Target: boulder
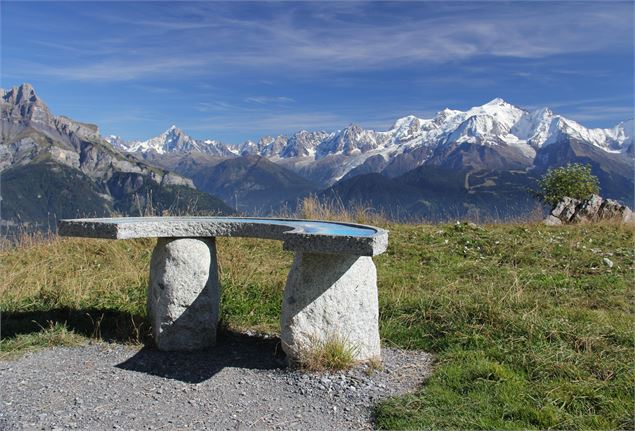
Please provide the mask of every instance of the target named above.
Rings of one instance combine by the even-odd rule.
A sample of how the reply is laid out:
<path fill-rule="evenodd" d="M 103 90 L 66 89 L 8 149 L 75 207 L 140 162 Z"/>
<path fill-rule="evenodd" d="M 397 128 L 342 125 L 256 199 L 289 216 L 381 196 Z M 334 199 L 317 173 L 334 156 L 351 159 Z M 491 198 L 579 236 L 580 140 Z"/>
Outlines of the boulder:
<path fill-rule="evenodd" d="M 583 201 L 575 207 L 575 211 L 571 220 L 574 223 L 586 223 L 599 220 L 599 215 L 600 209 L 604 202 L 604 200 L 598 195 L 593 194 L 588 200 Z"/>
<path fill-rule="evenodd" d="M 620 219 L 625 223 L 635 223 L 633 212 L 627 206 L 623 205 L 616 201 L 611 199 L 606 199 L 603 203 L 600 209 L 599 214 L 600 218 L 603 219 L 613 220 Z"/>
<path fill-rule="evenodd" d="M 563 223 L 560 219 L 555 216 L 551 214 L 550 214 L 543 220 L 543 224 L 550 226 L 555 226 L 562 225 Z"/>
<path fill-rule="evenodd" d="M 554 226 L 564 224 L 575 224 L 595 222 L 601 220 L 612 220 L 624 223 L 635 224 L 635 216 L 630 208 L 612 199 L 604 199 L 600 196 L 596 195 L 592 195 L 589 199 L 582 201 L 568 197 L 564 197 L 553 209 L 543 222 L 546 225 Z"/>
<path fill-rule="evenodd" d="M 566 223 L 570 221 L 574 215 L 577 207 L 581 201 L 579 200 L 567 197 L 564 197 L 556 206 L 550 214 Z"/>

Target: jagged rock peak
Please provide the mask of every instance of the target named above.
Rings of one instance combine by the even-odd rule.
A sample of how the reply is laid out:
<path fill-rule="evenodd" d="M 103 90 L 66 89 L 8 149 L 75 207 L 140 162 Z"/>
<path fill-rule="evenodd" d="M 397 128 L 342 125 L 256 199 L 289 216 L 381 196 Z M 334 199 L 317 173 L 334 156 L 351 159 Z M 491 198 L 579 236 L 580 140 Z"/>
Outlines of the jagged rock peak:
<path fill-rule="evenodd" d="M 208 139 L 200 141 L 190 137 L 182 130 L 175 125 L 172 125 L 160 135 L 145 141 L 134 141 L 127 144 L 126 152 L 139 152 L 144 153 L 152 151 L 158 154 L 162 154 L 178 152 L 199 152 L 212 155 L 232 157 L 234 153 L 220 142 L 215 140 Z"/>
<path fill-rule="evenodd" d="M 33 87 L 30 83 L 24 83 L 19 86 L 15 86 L 8 90 L 0 89 L 0 93 L 5 101 L 10 102 L 16 104 L 21 104 L 25 102 L 34 102 L 37 100 L 37 96 Z"/>
<path fill-rule="evenodd" d="M 30 122 L 40 124 L 46 124 L 51 127 L 55 127 L 54 123 L 55 119 L 41 99 L 36 94 L 32 85 L 28 83 L 24 83 L 21 85 L 7 90 L 1 89 L 2 97 L 0 102 L 2 105 L 2 119 L 9 119 L 14 123 L 26 123 Z"/>
<path fill-rule="evenodd" d="M 27 83 L 24 83 L 19 86 L 15 86 L 9 89 L 0 89 L 0 92 L 3 102 L 16 106 L 28 106 L 35 105 L 45 109 L 44 103 L 40 100 L 31 84 Z"/>

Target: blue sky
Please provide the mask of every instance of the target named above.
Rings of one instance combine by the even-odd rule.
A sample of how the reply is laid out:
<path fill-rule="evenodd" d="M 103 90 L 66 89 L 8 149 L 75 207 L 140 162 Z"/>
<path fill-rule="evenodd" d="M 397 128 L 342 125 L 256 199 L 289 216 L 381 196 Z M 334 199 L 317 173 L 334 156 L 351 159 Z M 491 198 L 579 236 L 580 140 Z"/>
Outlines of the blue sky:
<path fill-rule="evenodd" d="M 634 116 L 633 2 L 592 1 L 568 2 L 282 2 L 1 2 L 1 84 L 3 88 L 29 81 L 55 114 L 98 124 L 104 134 L 118 134 L 129 140 L 153 137 L 174 123 L 195 138 L 216 138 L 234 144 L 266 134 L 291 133 L 300 129 L 335 130 L 353 122 L 367 128 L 386 129 L 399 117 L 412 114 L 425 118 L 444 108 L 465 109 L 499 97 L 527 109 L 546 106 L 587 126 L 608 127 Z"/>

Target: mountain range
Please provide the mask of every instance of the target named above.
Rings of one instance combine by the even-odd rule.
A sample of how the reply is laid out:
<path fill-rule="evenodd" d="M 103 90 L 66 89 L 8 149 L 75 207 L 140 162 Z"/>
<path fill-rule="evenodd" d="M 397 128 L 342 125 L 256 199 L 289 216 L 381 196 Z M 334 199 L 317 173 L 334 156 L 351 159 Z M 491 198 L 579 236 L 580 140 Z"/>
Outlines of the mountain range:
<path fill-rule="evenodd" d="M 339 200 L 346 204 L 355 201 L 399 213 L 436 218 L 476 211 L 501 216 L 521 213 L 536 204 L 526 190 L 535 187 L 535 180 L 548 169 L 574 162 L 588 163 L 600 180 L 603 194 L 630 204 L 633 199 L 633 119 L 607 129 L 590 129 L 547 108 L 524 110 L 497 97 L 486 104 L 463 111 L 445 108 L 427 120 L 410 115 L 399 119 L 386 131 L 368 130 L 354 124 L 337 131 L 300 131 L 291 135 L 266 136 L 237 145 L 229 145 L 214 139 L 195 140 L 174 125 L 158 137 L 143 141 L 126 142 L 115 136 L 106 138 L 114 147 L 143 159 L 149 163 L 191 178 L 198 187 L 230 201 L 242 202 L 238 209 L 249 212 L 260 212 L 283 202 L 287 204 L 309 192 Z M 245 171 L 258 181 L 239 181 Z M 455 183 L 447 184 L 447 178 L 453 178 Z M 234 179 L 226 182 L 225 175 Z"/>
<path fill-rule="evenodd" d="M 191 180 L 169 171 L 148 164 L 131 155 L 116 150 L 101 137 L 97 126 L 79 122 L 63 116 L 54 116 L 29 83 L 6 90 L 0 88 L 0 173 L 2 180 L 2 223 L 4 227 L 38 225 L 55 227 L 56 219 L 83 216 L 138 215 L 150 212 L 194 212 L 231 213 L 232 209 L 219 199 L 197 190 Z"/>
<path fill-rule="evenodd" d="M 387 131 L 368 130 L 354 124 L 337 131 L 299 131 L 291 135 L 266 136 L 234 146 L 215 139 L 194 139 L 174 125 L 153 139 L 128 142 L 117 136 L 102 137 L 97 126 L 53 115 L 29 83 L 0 92 L 0 172 L 2 176 L 2 218 L 4 224 L 51 223 L 51 218 L 115 214 L 136 215 L 146 213 L 151 206 L 155 212 L 240 213 L 263 216 L 293 206 L 309 193 L 344 205 L 359 204 L 397 218 L 447 219 L 467 216 L 502 219 L 523 215 L 537 205 L 529 190 L 536 187 L 535 180 L 548 169 L 574 162 L 588 163 L 600 180 L 602 195 L 633 205 L 633 120 L 626 121 L 608 129 L 589 129 L 546 108 L 527 111 L 498 98 L 466 111 L 443 109 L 430 119 L 409 116 L 398 119 Z"/>

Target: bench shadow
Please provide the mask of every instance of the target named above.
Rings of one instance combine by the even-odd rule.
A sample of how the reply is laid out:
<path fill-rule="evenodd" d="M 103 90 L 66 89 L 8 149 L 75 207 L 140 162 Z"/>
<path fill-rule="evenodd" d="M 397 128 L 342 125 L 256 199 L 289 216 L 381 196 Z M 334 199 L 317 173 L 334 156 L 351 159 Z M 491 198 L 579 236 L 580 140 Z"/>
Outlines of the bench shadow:
<path fill-rule="evenodd" d="M 266 338 L 224 331 L 219 334 L 216 346 L 204 350 L 188 352 L 164 352 L 151 347 L 144 347 L 130 358 L 115 366 L 121 369 L 143 373 L 188 383 L 199 383 L 209 379 L 225 368 L 233 367 L 257 370 L 267 370 L 282 369 L 288 366 L 278 338 Z"/>
<path fill-rule="evenodd" d="M 60 308 L 44 311 L 14 312 L 0 312 L 0 324 L 2 340 L 22 335 L 39 333 L 57 324 L 64 325 L 67 329 L 84 336 L 107 342 L 124 343 L 142 343 L 143 347 L 131 357 L 116 366 L 121 369 L 143 373 L 190 383 L 198 383 L 208 379 L 227 367 L 237 367 L 249 369 L 268 370 L 287 368 L 286 357 L 281 348 L 279 338 L 246 335 L 228 330 L 220 324 L 218 329 L 217 345 L 206 350 L 190 352 L 164 352 L 157 350 L 152 339 L 149 325 L 143 316 L 125 312 L 94 308 L 77 310 L 73 309 Z"/>

